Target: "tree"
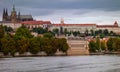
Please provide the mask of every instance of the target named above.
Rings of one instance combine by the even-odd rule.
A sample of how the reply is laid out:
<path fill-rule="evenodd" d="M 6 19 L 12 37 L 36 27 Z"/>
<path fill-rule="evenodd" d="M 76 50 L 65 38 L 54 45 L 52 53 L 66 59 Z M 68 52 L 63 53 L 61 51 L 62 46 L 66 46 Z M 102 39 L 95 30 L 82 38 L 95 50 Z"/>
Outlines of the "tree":
<path fill-rule="evenodd" d="M 96 52 L 97 48 L 96 43 L 95 41 L 90 41 L 89 44 L 89 51 L 92 52 Z"/>
<path fill-rule="evenodd" d="M 114 42 L 113 42 L 112 46 L 115 52 L 116 51 L 120 51 L 120 38 L 114 38 Z"/>
<path fill-rule="evenodd" d="M 38 54 L 36 53 L 40 52 L 40 42 L 36 39 L 38 38 L 31 38 L 30 40 L 30 44 L 29 51 L 33 54 Z"/>
<path fill-rule="evenodd" d="M 39 28 L 34 28 L 33 27 L 32 32 L 35 32 L 39 34 L 43 34 L 48 32 L 48 30 L 46 29 L 41 28 L 43 27 L 37 27 Z"/>
<path fill-rule="evenodd" d="M 5 32 L 4 34 L 4 29 L 2 25 L 0 25 L 0 51 L 1 53 L 1 49 L 2 43 L 1 45 L 1 40 L 4 36 Z"/>
<path fill-rule="evenodd" d="M 60 29 L 56 28 L 54 30 L 53 28 L 53 33 L 58 34 L 59 34 L 59 30 Z"/>
<path fill-rule="evenodd" d="M 96 46 L 98 51 L 102 51 L 101 50 L 100 38 L 98 36 L 96 39 Z"/>
<path fill-rule="evenodd" d="M 63 27 L 60 27 L 60 34 L 61 34 L 65 33 L 63 31 Z"/>
<path fill-rule="evenodd" d="M 104 34 L 100 34 L 100 38 L 104 38 L 106 36 Z"/>
<path fill-rule="evenodd" d="M 18 28 L 15 34 L 15 38 L 17 39 L 24 38 L 22 37 L 27 38 L 32 38 L 34 36 L 32 35 L 31 35 L 30 31 L 26 28 L 24 26 L 20 26 L 22 27 Z"/>
<path fill-rule="evenodd" d="M 107 48 L 109 51 L 113 51 L 114 50 L 113 46 L 114 40 L 114 38 L 110 38 L 107 42 Z"/>
<path fill-rule="evenodd" d="M 0 39 L 4 37 L 4 29 L 2 25 L 0 25 Z"/>
<path fill-rule="evenodd" d="M 4 55 L 8 55 L 10 53 L 13 57 L 14 55 L 15 54 L 17 50 L 16 47 L 16 43 L 14 39 L 12 38 L 7 34 L 6 36 L 1 39 L 2 46 L 2 50 L 4 54 Z"/>
<path fill-rule="evenodd" d="M 54 55 L 56 53 L 57 49 L 54 45 L 54 41 L 53 43 L 54 40 L 48 38 L 44 38 L 43 45 L 42 46 L 45 53 L 49 56 Z"/>
<path fill-rule="evenodd" d="M 108 30 L 108 29 L 106 29 L 103 31 L 103 35 L 104 33 L 107 37 L 109 33 Z"/>
<path fill-rule="evenodd" d="M 90 31 L 92 36 L 94 36 L 94 31 L 91 29 Z"/>
<path fill-rule="evenodd" d="M 99 34 L 102 34 L 104 32 L 100 29 L 98 30 Z"/>
<path fill-rule="evenodd" d="M 1 39 L 1 46 L 2 44 L 1 51 L 5 54 L 3 55 L 8 55 L 9 51 L 9 48 L 7 47 L 8 45 L 8 39 L 4 37 L 4 38 Z"/>
<path fill-rule="evenodd" d="M 13 30 L 13 28 L 11 27 L 4 26 L 5 33 L 6 32 L 12 32 Z"/>
<path fill-rule="evenodd" d="M 100 32 L 96 30 L 95 32 L 95 36 L 97 36 L 99 33 Z"/>
<path fill-rule="evenodd" d="M 44 37 L 49 38 L 53 38 L 54 37 L 53 34 L 49 33 L 45 33 L 44 36 Z"/>
<path fill-rule="evenodd" d="M 27 38 L 22 38 L 18 40 L 17 41 L 17 49 L 20 54 L 22 54 L 28 51 L 29 46 L 29 42 Z"/>
<path fill-rule="evenodd" d="M 75 36 L 79 35 L 78 34 L 78 32 L 74 31 L 73 34 Z"/>
<path fill-rule="evenodd" d="M 64 38 L 60 38 L 62 39 L 57 39 L 55 43 L 57 49 L 58 47 L 59 51 L 61 51 L 67 54 L 67 50 L 69 49 L 69 45 L 67 44 L 67 40 Z"/>
<path fill-rule="evenodd" d="M 101 41 L 101 48 L 102 50 L 106 50 L 106 45 L 105 41 Z"/>
<path fill-rule="evenodd" d="M 110 31 L 109 35 L 112 36 L 113 36 L 114 32 L 112 31 Z"/>
<path fill-rule="evenodd" d="M 89 33 L 88 29 L 86 29 L 85 34 L 87 37 L 89 34 Z"/>

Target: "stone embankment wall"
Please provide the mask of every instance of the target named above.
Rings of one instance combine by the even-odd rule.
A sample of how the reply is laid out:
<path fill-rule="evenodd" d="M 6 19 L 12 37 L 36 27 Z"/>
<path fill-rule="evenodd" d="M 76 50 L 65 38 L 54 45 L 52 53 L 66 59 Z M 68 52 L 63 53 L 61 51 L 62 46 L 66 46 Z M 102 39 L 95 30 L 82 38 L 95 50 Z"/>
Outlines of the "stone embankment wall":
<path fill-rule="evenodd" d="M 68 43 L 70 47 L 67 53 L 69 54 L 67 55 L 89 55 L 89 52 L 88 41 L 84 40 L 68 40 Z"/>

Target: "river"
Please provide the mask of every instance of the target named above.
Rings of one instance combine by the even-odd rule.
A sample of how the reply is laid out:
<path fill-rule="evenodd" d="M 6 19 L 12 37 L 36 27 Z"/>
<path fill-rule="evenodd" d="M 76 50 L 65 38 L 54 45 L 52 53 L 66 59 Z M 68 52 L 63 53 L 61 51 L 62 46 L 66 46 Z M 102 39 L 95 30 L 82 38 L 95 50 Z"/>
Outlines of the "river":
<path fill-rule="evenodd" d="M 118 55 L 95 55 L 91 56 L 66 56 L 50 57 L 24 57 L 8 58 L 0 58 L 0 72 L 120 72 L 120 56 Z"/>

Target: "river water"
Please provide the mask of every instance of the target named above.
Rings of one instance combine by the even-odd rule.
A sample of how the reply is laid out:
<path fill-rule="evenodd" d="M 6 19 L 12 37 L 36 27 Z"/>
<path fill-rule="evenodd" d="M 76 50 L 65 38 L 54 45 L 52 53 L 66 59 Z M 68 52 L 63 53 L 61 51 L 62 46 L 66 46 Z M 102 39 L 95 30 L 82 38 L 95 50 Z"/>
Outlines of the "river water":
<path fill-rule="evenodd" d="M 0 72 L 120 72 L 120 56 L 118 55 L 95 55 L 91 56 L 67 56 L 51 57 L 25 57 L 9 58 L 0 58 Z"/>

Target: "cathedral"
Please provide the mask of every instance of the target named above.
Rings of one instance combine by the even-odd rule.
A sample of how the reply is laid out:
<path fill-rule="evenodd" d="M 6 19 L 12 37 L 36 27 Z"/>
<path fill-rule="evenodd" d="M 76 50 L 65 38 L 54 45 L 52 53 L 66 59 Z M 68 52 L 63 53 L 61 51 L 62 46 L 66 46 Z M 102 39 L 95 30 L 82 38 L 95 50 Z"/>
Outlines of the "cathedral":
<path fill-rule="evenodd" d="M 10 15 L 8 15 L 8 13 L 7 9 L 4 8 L 3 13 L 2 21 L 5 22 L 15 22 L 28 21 L 33 21 L 33 19 L 32 15 L 21 15 L 19 11 L 17 15 L 17 13 L 15 9 L 15 5 L 14 4 Z"/>

